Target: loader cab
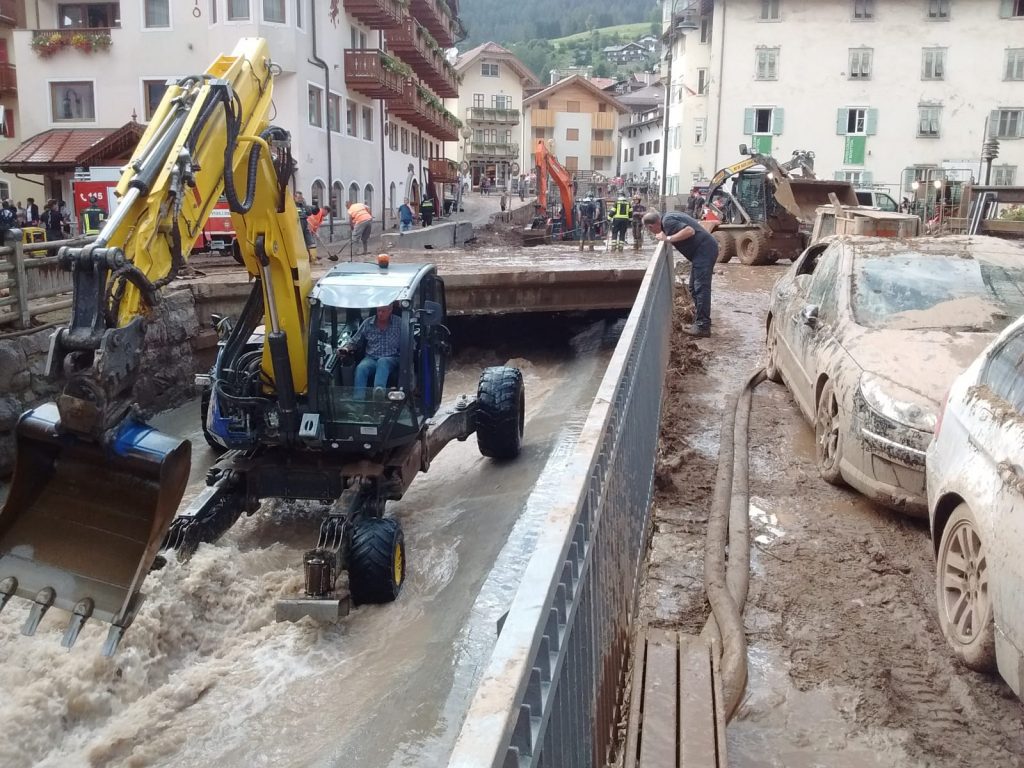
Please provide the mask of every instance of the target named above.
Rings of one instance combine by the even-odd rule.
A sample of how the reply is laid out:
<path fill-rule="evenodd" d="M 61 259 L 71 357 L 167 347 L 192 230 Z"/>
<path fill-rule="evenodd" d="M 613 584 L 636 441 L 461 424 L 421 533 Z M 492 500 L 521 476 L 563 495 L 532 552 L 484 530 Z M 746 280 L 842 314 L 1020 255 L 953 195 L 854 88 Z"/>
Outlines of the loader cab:
<path fill-rule="evenodd" d="M 443 322 L 446 316 L 444 284 L 432 265 L 390 265 L 383 267 L 373 264 L 353 263 L 336 266 L 318 282 L 310 297 L 311 321 L 309 339 L 309 383 L 308 411 L 318 416 L 317 434 L 311 438 L 342 451 L 369 454 L 390 450 L 415 440 L 425 423 L 440 407 L 449 350 L 449 333 Z M 339 354 L 364 322 L 375 317 L 377 307 L 390 305 L 400 330 L 398 364 L 383 387 L 357 386 L 357 370 L 365 355 L 365 349 L 357 349 L 354 355 Z"/>

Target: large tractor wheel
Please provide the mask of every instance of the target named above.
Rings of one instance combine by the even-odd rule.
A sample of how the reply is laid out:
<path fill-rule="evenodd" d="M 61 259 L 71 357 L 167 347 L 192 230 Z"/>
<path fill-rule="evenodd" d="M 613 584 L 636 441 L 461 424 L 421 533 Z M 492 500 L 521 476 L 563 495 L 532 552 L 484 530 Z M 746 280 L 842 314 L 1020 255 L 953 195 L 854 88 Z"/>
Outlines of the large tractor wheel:
<path fill-rule="evenodd" d="M 482 372 L 478 387 L 478 407 L 476 419 L 476 431 L 479 450 L 483 456 L 499 459 L 510 459 L 519 456 L 524 431 L 525 409 L 525 395 L 522 374 L 516 367 L 489 367 Z"/>
<path fill-rule="evenodd" d="M 378 604 L 392 602 L 397 598 L 405 581 L 406 561 L 403 532 L 397 519 L 363 517 L 354 523 L 348 560 L 349 586 L 352 599 L 357 604 Z"/>
<path fill-rule="evenodd" d="M 727 231 L 715 230 L 712 235 L 718 244 L 718 252 L 717 263 L 727 263 L 736 256 L 736 241 L 731 232 Z"/>
<path fill-rule="evenodd" d="M 737 239 L 737 249 L 742 264 L 755 266 L 771 264 L 773 260 L 770 253 L 768 238 L 760 229 L 753 229 L 742 233 Z"/>

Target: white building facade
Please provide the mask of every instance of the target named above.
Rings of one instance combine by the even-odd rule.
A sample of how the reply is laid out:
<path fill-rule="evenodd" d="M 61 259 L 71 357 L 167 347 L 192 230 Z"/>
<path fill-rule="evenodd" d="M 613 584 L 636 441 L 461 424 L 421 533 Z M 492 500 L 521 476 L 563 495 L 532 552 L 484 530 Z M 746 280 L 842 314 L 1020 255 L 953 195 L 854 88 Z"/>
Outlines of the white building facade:
<path fill-rule="evenodd" d="M 1024 3 L 1012 0 L 720 0 L 665 0 L 665 28 L 674 39 L 671 78 L 673 93 L 669 122 L 670 146 L 674 152 L 678 134 L 679 156 L 669 153 L 669 193 L 683 195 L 690 185 L 710 178 L 718 168 L 736 161 L 741 143 L 784 160 L 796 149 L 815 152 L 817 176 L 884 188 L 897 199 L 912 196 L 914 179 L 986 180 L 980 153 L 988 131 L 1000 141 L 999 157 L 992 166 L 991 184 L 1024 184 Z"/>

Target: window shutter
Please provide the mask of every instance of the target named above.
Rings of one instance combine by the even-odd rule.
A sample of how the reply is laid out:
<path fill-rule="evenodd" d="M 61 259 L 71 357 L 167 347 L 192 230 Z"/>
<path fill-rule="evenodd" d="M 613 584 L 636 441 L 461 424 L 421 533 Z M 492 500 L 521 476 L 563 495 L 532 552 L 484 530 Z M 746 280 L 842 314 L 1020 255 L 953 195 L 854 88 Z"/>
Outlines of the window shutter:
<path fill-rule="evenodd" d="M 877 133 L 878 113 L 878 109 L 867 109 L 866 128 L 866 135 L 874 135 Z"/>
<path fill-rule="evenodd" d="M 998 135 L 998 131 L 1000 112 L 999 110 L 992 110 L 990 114 L 988 128 L 988 138 L 994 138 Z"/>
<path fill-rule="evenodd" d="M 1013 13 L 1014 0 L 1001 0 L 1000 9 L 1000 17 L 1005 18 L 1011 17 Z"/>
<path fill-rule="evenodd" d="M 861 185 L 866 187 L 871 185 L 873 182 L 873 173 L 869 171 L 864 171 L 861 175 Z"/>
<path fill-rule="evenodd" d="M 774 108 L 772 118 L 772 133 L 777 136 L 782 134 L 784 123 L 784 108 Z"/>
<path fill-rule="evenodd" d="M 846 108 L 839 108 L 837 112 L 837 120 L 836 129 L 837 135 L 847 135 L 848 115 L 849 110 Z"/>
<path fill-rule="evenodd" d="M 754 133 L 755 123 L 755 110 L 751 108 L 744 109 L 744 125 L 743 132 L 745 136 L 749 136 Z"/>

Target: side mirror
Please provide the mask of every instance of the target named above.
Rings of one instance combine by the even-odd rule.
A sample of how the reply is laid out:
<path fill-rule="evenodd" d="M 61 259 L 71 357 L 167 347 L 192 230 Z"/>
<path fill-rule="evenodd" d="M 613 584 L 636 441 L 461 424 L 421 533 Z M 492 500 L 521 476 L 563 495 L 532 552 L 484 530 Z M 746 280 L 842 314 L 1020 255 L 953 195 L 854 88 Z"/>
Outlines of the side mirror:
<path fill-rule="evenodd" d="M 443 310 L 440 303 L 428 300 L 424 302 L 423 308 L 417 313 L 421 322 L 427 326 L 436 326 L 442 324 L 443 320 Z"/>
<path fill-rule="evenodd" d="M 748 146 L 744 143 L 739 145 L 739 153 L 741 156 L 745 156 L 749 154 Z"/>
<path fill-rule="evenodd" d="M 812 329 L 817 329 L 819 322 L 819 305 L 807 305 L 801 311 L 800 315 L 802 323 Z"/>

